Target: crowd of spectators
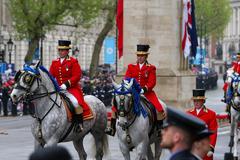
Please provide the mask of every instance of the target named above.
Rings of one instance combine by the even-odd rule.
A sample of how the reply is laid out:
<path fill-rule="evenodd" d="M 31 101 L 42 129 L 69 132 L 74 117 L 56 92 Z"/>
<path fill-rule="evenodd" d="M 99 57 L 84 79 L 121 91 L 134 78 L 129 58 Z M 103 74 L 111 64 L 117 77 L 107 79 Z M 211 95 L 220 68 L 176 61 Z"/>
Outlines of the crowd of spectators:
<path fill-rule="evenodd" d="M 105 69 L 106 70 L 102 69 L 104 70 L 99 70 L 96 75 L 92 80 L 88 77 L 87 73 L 82 77 L 81 81 L 83 92 L 86 95 L 93 95 L 100 99 L 105 105 L 106 106 L 111 106 L 111 103 L 113 95 L 113 89 L 111 77 L 114 77 L 115 73 L 116 72 L 112 71 Z"/>

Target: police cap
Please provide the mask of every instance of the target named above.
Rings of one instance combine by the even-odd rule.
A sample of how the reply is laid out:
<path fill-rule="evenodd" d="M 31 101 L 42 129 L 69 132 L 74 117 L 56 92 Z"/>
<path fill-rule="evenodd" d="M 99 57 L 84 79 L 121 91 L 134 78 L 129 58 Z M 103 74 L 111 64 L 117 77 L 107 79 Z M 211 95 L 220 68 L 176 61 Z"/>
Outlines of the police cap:
<path fill-rule="evenodd" d="M 177 109 L 171 107 L 167 107 L 166 110 L 167 116 L 163 123 L 163 128 L 165 128 L 169 126 L 176 126 L 192 133 L 195 135 L 200 131 L 204 130 L 206 128 L 206 124 L 203 121 L 196 117 L 192 115 L 186 113 Z"/>
<path fill-rule="evenodd" d="M 197 133 L 195 141 L 196 140 L 200 140 L 205 138 L 208 137 L 214 133 L 213 131 L 210 131 L 206 126 L 205 129 L 202 130 Z"/>

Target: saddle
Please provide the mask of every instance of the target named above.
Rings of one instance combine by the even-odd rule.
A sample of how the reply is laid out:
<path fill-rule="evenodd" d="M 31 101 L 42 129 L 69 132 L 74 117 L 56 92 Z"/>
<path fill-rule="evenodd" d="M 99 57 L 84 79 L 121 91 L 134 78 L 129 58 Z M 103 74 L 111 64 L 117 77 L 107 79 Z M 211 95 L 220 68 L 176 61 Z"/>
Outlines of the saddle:
<path fill-rule="evenodd" d="M 157 119 L 157 115 L 156 110 L 153 104 L 147 100 L 145 96 L 141 96 L 140 98 L 141 102 L 146 110 L 148 114 L 150 126 L 151 126 L 151 129 L 149 133 L 149 137 L 151 136 L 154 131 L 154 129 L 156 125 Z"/>
<path fill-rule="evenodd" d="M 67 95 L 62 92 L 59 92 L 59 94 L 64 104 L 65 109 L 66 109 L 68 120 L 69 122 L 73 122 L 73 116 L 75 113 L 74 105 L 73 104 L 70 99 L 66 96 Z"/>

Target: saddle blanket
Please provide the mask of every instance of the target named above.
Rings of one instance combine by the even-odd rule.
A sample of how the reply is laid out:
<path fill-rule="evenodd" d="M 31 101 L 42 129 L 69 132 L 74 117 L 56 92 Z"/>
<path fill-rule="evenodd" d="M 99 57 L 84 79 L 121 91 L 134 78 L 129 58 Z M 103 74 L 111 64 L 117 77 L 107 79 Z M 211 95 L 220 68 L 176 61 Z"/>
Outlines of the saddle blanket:
<path fill-rule="evenodd" d="M 93 114 L 92 110 L 87 103 L 84 104 L 88 106 L 86 107 L 84 107 L 83 112 L 83 120 L 88 120 L 93 118 L 94 117 Z M 73 116 L 74 113 L 72 113 L 67 105 L 68 104 L 64 101 L 63 101 L 65 109 L 66 109 L 68 120 L 70 122 L 72 122 Z"/>

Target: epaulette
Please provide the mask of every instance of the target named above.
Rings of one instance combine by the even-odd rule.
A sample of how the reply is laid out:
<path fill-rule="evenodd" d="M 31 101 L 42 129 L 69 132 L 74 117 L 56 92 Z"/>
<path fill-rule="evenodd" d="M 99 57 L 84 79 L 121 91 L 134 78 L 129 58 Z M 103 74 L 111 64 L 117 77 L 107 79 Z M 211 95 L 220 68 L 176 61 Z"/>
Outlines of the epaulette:
<path fill-rule="evenodd" d="M 203 111 L 207 113 L 208 113 L 208 110 L 204 104 Z"/>

